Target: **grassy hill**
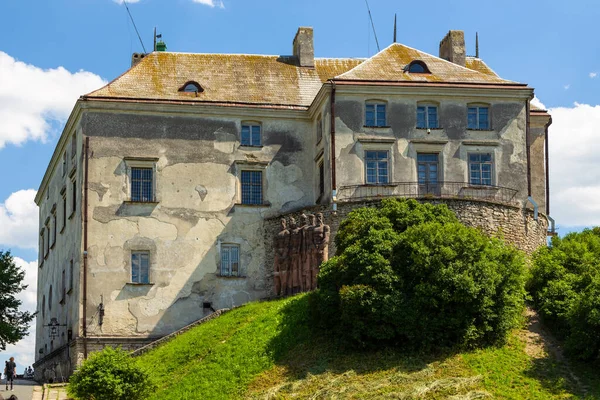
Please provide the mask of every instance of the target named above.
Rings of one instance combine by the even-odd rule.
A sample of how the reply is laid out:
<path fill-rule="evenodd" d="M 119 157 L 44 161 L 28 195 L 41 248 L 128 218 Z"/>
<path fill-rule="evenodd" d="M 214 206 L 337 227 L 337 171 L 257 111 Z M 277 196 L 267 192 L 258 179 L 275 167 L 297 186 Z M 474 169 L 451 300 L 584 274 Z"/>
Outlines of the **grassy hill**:
<path fill-rule="evenodd" d="M 482 398 L 541 399 L 600 398 L 600 376 L 592 367 L 568 364 L 535 334 L 524 329 L 513 333 L 506 346 L 456 354 L 408 355 L 396 350 L 363 352 L 343 350 L 332 337 L 313 335 L 307 325 L 308 301 L 307 294 L 287 299 L 249 304 L 196 327 L 137 359 L 142 366 L 148 369 L 160 388 L 151 399 L 285 399 L 289 398 L 310 399 L 384 398 L 407 399 L 478 399 Z"/>

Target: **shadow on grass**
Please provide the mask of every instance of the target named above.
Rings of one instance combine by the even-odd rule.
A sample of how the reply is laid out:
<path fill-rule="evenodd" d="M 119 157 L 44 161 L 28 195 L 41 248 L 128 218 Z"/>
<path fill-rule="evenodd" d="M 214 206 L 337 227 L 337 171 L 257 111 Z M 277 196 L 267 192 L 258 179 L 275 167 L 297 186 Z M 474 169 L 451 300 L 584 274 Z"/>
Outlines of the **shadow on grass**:
<path fill-rule="evenodd" d="M 531 335 L 537 338 L 537 345 L 543 349 L 543 357 L 534 358 L 531 367 L 526 371 L 526 375 L 539 381 L 545 389 L 555 394 L 566 392 L 578 398 L 593 399 L 600 399 L 600 375 L 598 371 L 600 367 L 600 360 L 586 363 L 572 359 L 564 355 L 561 343 L 548 329 L 535 312 L 529 312 L 528 317 L 528 329 Z"/>
<path fill-rule="evenodd" d="M 442 361 L 454 354 L 450 352 L 433 355 L 426 355 L 404 351 L 396 348 L 386 348 L 371 350 L 359 350 L 349 347 L 340 341 L 333 332 L 311 326 L 310 298 L 314 293 L 308 293 L 291 299 L 281 310 L 280 333 L 273 338 L 268 345 L 268 350 L 272 355 L 276 365 L 285 367 L 287 378 L 296 379 L 303 379 L 309 375 L 317 375 L 327 372 L 338 374 L 352 371 L 358 375 L 366 374 L 395 368 L 398 372 L 409 374 L 426 369 L 431 362 Z"/>

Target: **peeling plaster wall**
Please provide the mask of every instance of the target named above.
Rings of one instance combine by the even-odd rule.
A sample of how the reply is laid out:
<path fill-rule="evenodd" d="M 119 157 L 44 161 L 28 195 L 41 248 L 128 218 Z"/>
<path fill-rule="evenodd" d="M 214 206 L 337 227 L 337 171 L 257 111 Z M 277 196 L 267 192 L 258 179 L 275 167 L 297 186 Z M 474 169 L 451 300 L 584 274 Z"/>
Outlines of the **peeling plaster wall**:
<path fill-rule="evenodd" d="M 266 296 L 263 231 L 264 218 L 314 203 L 315 161 L 305 153 L 314 147 L 314 125 L 311 121 L 261 118 L 263 147 L 245 147 L 239 145 L 242 118 L 213 118 L 197 116 L 85 113 L 81 122 L 84 135 L 90 136 L 89 185 L 89 258 L 88 315 L 93 315 L 102 300 L 105 308 L 104 324 L 100 326 L 93 319 L 89 324 L 89 334 L 96 336 L 148 337 L 165 335 L 204 316 L 203 302 L 210 302 L 214 309 L 229 308 Z M 156 203 L 130 203 L 126 157 L 156 159 L 155 168 Z M 240 206 L 239 170 L 264 165 L 264 199 L 269 206 Z M 240 245 L 240 263 L 245 277 L 219 277 L 221 243 L 233 243 Z M 150 252 L 150 285 L 130 284 L 131 252 L 137 250 Z"/>
<path fill-rule="evenodd" d="M 530 151 L 532 196 L 537 203 L 541 212 L 546 212 L 546 177 L 545 173 L 546 169 L 545 160 L 545 126 L 549 119 L 548 117 L 542 117 L 532 116 L 530 120 Z"/>
<path fill-rule="evenodd" d="M 439 153 L 439 180 L 459 182 L 468 182 L 468 152 L 492 153 L 494 160 L 494 184 L 518 190 L 518 198 L 522 203 L 527 197 L 527 160 L 525 142 L 526 109 L 525 102 L 501 100 L 487 101 L 490 105 L 491 130 L 467 130 L 467 103 L 481 103 L 481 100 L 430 96 L 423 97 L 407 96 L 383 96 L 371 97 L 338 93 L 336 104 L 336 162 L 338 186 L 365 184 L 364 151 L 370 149 L 390 150 L 390 182 L 417 182 L 416 160 L 418 152 Z M 364 102 L 371 99 L 387 102 L 387 120 L 389 127 L 364 127 Z M 416 129 L 417 103 L 421 101 L 438 104 L 438 118 L 440 129 Z"/>
<path fill-rule="evenodd" d="M 49 220 L 49 230 L 53 231 L 53 207 L 56 218 L 56 239 L 54 244 L 50 241 L 50 248 L 46 254 L 38 253 L 39 265 L 37 283 L 38 296 L 37 301 L 35 357 L 36 362 L 69 342 L 68 331 L 71 330 L 74 338 L 80 334 L 80 288 L 82 257 L 82 220 L 81 207 L 83 174 L 82 161 L 83 154 L 81 136 L 77 135 L 76 154 L 72 157 L 71 148 L 71 140 L 59 154 L 60 161 L 52 173 L 45 191 L 42 195 L 39 207 L 39 231 L 46 230 L 46 221 Z M 56 318 L 59 324 L 57 337 L 50 338 L 50 329 L 47 325 L 51 322 L 51 318 Z M 63 193 L 67 203 L 67 218 L 63 229 Z M 66 168 L 63 174 L 62 155 L 66 150 L 68 154 Z M 76 205 L 73 213 L 73 180 L 76 184 Z M 72 259 L 73 265 L 72 289 L 69 286 L 70 278 L 70 263 Z M 63 297 L 62 274 L 65 270 L 66 289 Z M 52 287 L 52 300 L 49 294 Z"/>

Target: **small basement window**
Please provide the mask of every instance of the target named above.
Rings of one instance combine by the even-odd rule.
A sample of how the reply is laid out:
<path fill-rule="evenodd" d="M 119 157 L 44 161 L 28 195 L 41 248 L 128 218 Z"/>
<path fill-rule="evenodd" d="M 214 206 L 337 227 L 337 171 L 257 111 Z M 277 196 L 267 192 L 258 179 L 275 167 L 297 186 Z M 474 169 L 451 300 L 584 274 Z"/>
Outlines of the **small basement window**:
<path fill-rule="evenodd" d="M 415 60 L 408 64 L 405 68 L 405 72 L 414 73 L 426 73 L 430 74 L 431 73 L 427 66 L 423 61 L 419 60 Z"/>
<path fill-rule="evenodd" d="M 200 93 L 204 90 L 197 82 L 193 81 L 188 81 L 178 90 L 182 92 L 193 93 Z"/>

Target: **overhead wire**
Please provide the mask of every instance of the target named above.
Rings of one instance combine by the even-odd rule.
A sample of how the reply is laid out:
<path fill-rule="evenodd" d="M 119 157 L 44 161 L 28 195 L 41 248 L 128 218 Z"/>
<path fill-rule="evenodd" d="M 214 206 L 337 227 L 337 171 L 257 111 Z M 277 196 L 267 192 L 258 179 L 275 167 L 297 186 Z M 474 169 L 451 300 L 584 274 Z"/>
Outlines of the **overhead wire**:
<path fill-rule="evenodd" d="M 378 52 L 380 51 L 380 47 L 378 41 L 378 39 L 376 33 L 375 28 L 372 17 L 370 9 L 368 2 L 368 0 L 365 0 L 366 5 L 367 7 L 368 13 L 373 31 L 378 51 Z"/>
<path fill-rule="evenodd" d="M 145 53 L 147 53 L 147 52 L 144 45 L 142 40 L 135 23 L 131 13 L 130 11 L 126 0 L 123 0 L 123 2 L 125 6 L 133 25 L 139 40 Z"/>

